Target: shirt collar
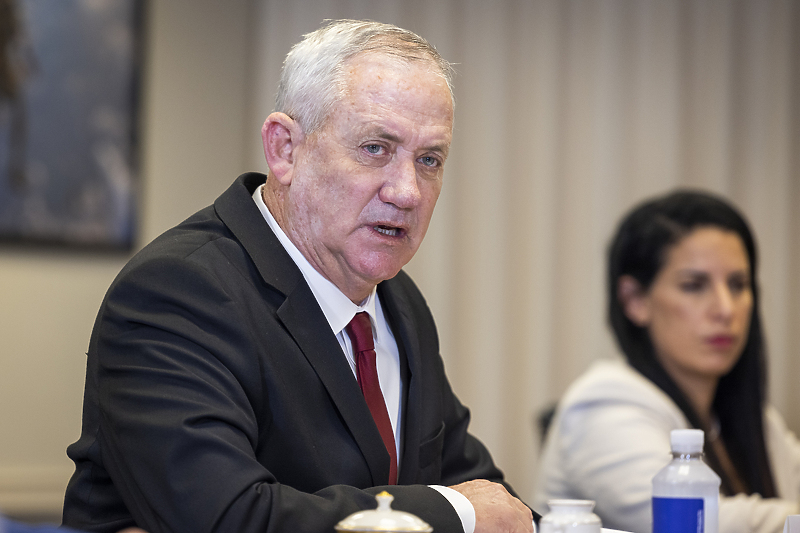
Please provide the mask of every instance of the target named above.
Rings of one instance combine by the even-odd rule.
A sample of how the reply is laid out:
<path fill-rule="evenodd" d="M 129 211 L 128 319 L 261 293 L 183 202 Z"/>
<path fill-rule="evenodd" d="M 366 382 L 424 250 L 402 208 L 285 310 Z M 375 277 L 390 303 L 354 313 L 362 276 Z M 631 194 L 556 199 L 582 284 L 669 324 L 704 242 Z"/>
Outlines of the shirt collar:
<path fill-rule="evenodd" d="M 254 191 L 253 198 L 262 215 L 282 245 L 300 270 L 312 291 L 326 318 L 334 334 L 338 335 L 352 319 L 357 312 L 365 311 L 370 315 L 373 324 L 377 324 L 376 305 L 376 287 L 374 287 L 365 301 L 360 305 L 355 304 L 337 287 L 316 270 L 282 230 L 264 202 L 262 195 L 263 184 Z"/>

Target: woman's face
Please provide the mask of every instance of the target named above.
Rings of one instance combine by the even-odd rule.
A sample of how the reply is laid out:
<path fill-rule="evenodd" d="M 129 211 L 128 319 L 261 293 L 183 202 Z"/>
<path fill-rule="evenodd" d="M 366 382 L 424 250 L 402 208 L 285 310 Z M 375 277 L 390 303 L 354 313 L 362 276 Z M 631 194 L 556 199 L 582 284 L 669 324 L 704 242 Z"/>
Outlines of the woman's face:
<path fill-rule="evenodd" d="M 667 251 L 665 263 L 648 289 L 627 300 L 626 313 L 634 323 L 647 328 L 657 356 L 668 373 L 679 382 L 681 378 L 717 380 L 732 369 L 742 352 L 747 340 L 753 303 L 752 282 L 749 273 L 749 261 L 744 244 L 736 233 L 712 227 L 701 227 L 691 232 Z"/>

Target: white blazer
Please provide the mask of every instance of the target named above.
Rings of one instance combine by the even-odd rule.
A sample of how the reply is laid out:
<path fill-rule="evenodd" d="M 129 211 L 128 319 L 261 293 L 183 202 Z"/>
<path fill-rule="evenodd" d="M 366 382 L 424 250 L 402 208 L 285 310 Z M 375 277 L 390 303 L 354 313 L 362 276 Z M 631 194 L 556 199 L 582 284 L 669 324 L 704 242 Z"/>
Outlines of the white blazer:
<path fill-rule="evenodd" d="M 588 371 L 571 385 L 560 402 L 549 430 L 540 461 L 533 499 L 534 508 L 547 511 L 547 499 L 562 498 L 588 499 L 596 501 L 595 513 L 599 515 L 604 527 L 640 533 L 649 533 L 652 529 L 651 504 L 651 481 L 657 472 L 671 460 L 669 431 L 689 427 L 688 422 L 678 407 L 664 392 L 624 362 L 603 360 L 593 364 Z M 770 533 L 782 531 L 786 516 L 800 512 L 800 443 L 774 408 L 768 406 L 765 412 L 766 443 L 779 498 L 765 499 L 757 495 L 720 496 L 720 533 Z"/>

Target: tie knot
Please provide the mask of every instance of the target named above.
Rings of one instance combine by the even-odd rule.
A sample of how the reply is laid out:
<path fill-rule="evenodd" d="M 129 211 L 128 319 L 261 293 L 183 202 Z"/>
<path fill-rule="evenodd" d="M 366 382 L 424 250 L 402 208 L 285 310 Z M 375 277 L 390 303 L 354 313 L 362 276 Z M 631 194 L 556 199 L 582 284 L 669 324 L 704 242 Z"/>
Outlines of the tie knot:
<path fill-rule="evenodd" d="M 365 312 L 358 312 L 345 328 L 350 338 L 353 345 L 353 349 L 356 353 L 369 350 L 374 350 L 374 345 L 370 320 L 369 315 Z"/>

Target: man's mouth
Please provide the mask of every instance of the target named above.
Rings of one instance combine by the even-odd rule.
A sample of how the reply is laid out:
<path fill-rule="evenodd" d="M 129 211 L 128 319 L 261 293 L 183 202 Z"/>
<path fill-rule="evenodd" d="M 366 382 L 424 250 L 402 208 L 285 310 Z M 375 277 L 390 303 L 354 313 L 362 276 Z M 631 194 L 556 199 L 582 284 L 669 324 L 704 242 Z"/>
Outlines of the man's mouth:
<path fill-rule="evenodd" d="M 394 237 L 400 235 L 400 229 L 396 227 L 387 226 L 383 225 L 377 225 L 372 227 L 377 232 L 387 236 Z"/>

